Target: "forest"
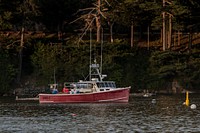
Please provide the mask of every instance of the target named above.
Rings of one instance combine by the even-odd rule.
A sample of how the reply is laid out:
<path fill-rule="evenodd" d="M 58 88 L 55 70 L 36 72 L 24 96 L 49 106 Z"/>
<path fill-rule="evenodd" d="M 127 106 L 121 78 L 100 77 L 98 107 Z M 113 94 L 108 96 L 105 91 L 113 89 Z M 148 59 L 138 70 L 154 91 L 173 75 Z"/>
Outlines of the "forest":
<path fill-rule="evenodd" d="M 59 84 L 61 89 L 64 82 L 71 81 L 85 80 L 87 78 L 89 71 L 90 48 L 92 43 L 92 56 L 99 62 L 103 60 L 102 66 L 103 72 L 108 75 L 107 80 L 115 80 L 118 86 L 131 86 L 131 92 L 136 92 L 140 90 L 147 90 L 160 92 L 163 90 L 168 93 L 172 93 L 174 87 L 178 93 L 187 90 L 199 92 L 200 78 L 200 36 L 199 32 L 200 24 L 200 2 L 196 0 L 14 0 L 1 0 L 0 4 L 0 95 L 10 95 L 19 90 L 36 89 L 43 90 L 49 86 L 47 85 L 55 82 Z"/>

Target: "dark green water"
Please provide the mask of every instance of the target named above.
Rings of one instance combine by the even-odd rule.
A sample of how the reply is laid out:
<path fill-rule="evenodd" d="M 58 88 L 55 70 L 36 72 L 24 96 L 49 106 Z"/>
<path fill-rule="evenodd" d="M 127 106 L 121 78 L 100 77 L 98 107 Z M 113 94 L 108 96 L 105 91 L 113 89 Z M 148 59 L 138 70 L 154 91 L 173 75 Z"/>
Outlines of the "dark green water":
<path fill-rule="evenodd" d="M 186 132 L 184 133 L 193 132 L 200 132 L 200 98 L 199 94 L 190 94 L 189 98 L 191 104 L 196 104 L 197 108 L 196 109 L 192 109 L 183 105 L 183 103 L 185 100 L 185 94 L 180 95 L 162 96 L 156 96 L 156 102 L 154 105 L 152 102 L 152 98 L 137 98 L 130 95 L 130 102 L 127 104 L 58 104 L 46 104 L 42 105 L 37 102 L 23 101 L 16 101 L 13 99 L 4 98 L 0 98 L 0 133 L 60 133 L 138 133 L 155 133 L 159 133 L 164 132 L 173 133 Z"/>

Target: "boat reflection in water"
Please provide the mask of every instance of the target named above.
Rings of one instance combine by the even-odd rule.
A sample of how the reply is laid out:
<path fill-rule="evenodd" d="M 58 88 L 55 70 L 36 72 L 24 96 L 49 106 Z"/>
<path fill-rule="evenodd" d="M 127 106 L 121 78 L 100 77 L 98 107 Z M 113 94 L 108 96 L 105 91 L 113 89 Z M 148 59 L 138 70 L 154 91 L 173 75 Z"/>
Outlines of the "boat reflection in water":
<path fill-rule="evenodd" d="M 129 101 L 129 97 L 130 87 L 117 88 L 114 81 L 103 81 L 103 78 L 107 76 L 106 75 L 102 75 L 99 71 L 99 65 L 98 63 L 97 65 L 95 60 L 95 64 L 90 65 L 90 67 L 93 71 L 92 72 L 94 73 L 90 73 L 91 77 L 95 77 L 88 81 L 82 81 L 71 83 L 66 83 L 64 84 L 64 88 L 68 88 L 70 93 L 66 93 L 48 94 L 39 94 L 39 102 L 42 103 L 91 103 L 96 102 L 94 103 L 115 102 L 119 102 L 126 103 Z M 54 87 L 56 87 L 56 84 L 54 84 Z"/>

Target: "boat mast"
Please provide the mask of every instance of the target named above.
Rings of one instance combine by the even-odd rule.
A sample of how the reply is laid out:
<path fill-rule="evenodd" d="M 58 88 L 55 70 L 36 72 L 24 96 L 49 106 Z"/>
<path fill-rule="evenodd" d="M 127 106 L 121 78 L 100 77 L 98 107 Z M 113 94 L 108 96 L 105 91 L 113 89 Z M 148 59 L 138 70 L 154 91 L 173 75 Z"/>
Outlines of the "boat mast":
<path fill-rule="evenodd" d="M 103 29 L 102 27 L 101 38 L 101 59 L 100 70 L 100 74 L 102 74 L 102 67 L 103 61 L 102 57 L 103 53 L 102 54 L 103 48 Z"/>
<path fill-rule="evenodd" d="M 55 71 L 55 67 L 54 69 L 54 84 L 56 84 L 56 78 Z"/>
<path fill-rule="evenodd" d="M 101 58 L 100 71 L 99 76 L 100 74 L 100 80 L 103 81 L 103 78 L 107 77 L 107 75 L 103 74 L 102 73 L 103 59 L 103 39 L 104 41 L 103 34 L 103 29 L 102 27 L 101 38 Z"/>
<path fill-rule="evenodd" d="M 91 47 L 92 43 L 92 28 L 90 26 L 90 59 L 89 72 L 89 81 L 91 81 L 91 64 L 92 66 L 91 59 L 91 55 L 92 57 L 91 53 L 92 45 Z"/>

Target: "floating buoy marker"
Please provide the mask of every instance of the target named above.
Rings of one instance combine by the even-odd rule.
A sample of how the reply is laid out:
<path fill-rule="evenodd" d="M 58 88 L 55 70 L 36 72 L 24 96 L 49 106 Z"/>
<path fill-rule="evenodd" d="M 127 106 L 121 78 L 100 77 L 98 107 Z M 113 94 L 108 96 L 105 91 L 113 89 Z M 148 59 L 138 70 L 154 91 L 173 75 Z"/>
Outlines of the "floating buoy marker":
<path fill-rule="evenodd" d="M 73 113 L 70 115 L 75 116 L 77 115 Z"/>
<path fill-rule="evenodd" d="M 189 94 L 187 90 L 186 94 L 186 98 L 185 105 L 188 106 L 189 106 Z"/>
<path fill-rule="evenodd" d="M 196 105 L 194 104 L 193 104 L 189 107 L 192 109 L 196 109 Z"/>
<path fill-rule="evenodd" d="M 152 99 L 152 104 L 156 104 L 156 99 Z"/>

